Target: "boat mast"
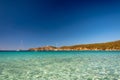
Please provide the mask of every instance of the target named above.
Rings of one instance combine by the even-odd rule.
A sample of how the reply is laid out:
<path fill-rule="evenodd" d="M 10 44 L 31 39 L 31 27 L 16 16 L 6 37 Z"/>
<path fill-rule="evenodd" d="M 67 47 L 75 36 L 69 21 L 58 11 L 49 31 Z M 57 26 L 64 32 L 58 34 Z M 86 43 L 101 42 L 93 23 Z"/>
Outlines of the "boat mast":
<path fill-rule="evenodd" d="M 23 50 L 23 40 L 21 40 L 20 45 L 20 50 Z"/>

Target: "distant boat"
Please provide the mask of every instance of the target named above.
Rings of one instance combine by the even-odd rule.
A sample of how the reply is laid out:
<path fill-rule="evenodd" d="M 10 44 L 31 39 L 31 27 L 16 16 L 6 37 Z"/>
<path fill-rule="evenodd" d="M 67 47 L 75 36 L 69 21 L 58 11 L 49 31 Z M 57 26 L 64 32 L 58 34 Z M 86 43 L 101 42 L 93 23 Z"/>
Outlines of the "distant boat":
<path fill-rule="evenodd" d="M 20 51 L 20 49 L 15 50 L 18 51 Z"/>
<path fill-rule="evenodd" d="M 23 47 L 23 40 L 21 40 L 20 44 L 20 48 L 15 51 L 22 51 Z"/>

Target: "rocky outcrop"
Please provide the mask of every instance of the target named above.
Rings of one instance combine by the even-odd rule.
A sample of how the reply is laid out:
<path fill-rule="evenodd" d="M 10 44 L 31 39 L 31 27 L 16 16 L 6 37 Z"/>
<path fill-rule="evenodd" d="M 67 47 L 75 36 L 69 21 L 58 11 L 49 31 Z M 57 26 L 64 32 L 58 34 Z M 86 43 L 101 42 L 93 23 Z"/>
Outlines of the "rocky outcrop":
<path fill-rule="evenodd" d="M 57 48 L 53 46 L 45 46 L 44 47 L 34 48 L 30 48 L 29 50 L 33 51 L 40 50 L 38 51 L 50 50 L 55 50 Z"/>

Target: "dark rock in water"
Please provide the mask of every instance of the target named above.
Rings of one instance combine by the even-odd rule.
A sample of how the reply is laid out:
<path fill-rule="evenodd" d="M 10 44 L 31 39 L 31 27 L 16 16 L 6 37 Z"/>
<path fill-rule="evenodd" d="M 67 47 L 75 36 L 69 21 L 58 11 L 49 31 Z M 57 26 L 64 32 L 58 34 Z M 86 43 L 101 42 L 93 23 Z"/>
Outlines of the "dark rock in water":
<path fill-rule="evenodd" d="M 87 80 L 92 80 L 92 78 L 88 78 Z"/>

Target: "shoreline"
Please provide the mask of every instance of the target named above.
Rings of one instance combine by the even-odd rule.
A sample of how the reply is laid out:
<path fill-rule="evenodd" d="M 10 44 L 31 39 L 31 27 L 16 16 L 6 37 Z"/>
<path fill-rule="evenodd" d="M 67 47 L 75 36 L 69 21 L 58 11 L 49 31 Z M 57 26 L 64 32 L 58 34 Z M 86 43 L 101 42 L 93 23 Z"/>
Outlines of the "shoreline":
<path fill-rule="evenodd" d="M 0 50 L 0 52 L 63 52 L 63 51 L 67 52 L 71 52 L 74 51 L 72 52 L 77 51 L 97 51 L 95 52 L 100 51 L 120 51 L 120 50 L 56 50 L 58 51 L 54 50 L 36 50 L 38 51 L 30 50 L 23 50 L 19 51 L 13 50 Z"/>

